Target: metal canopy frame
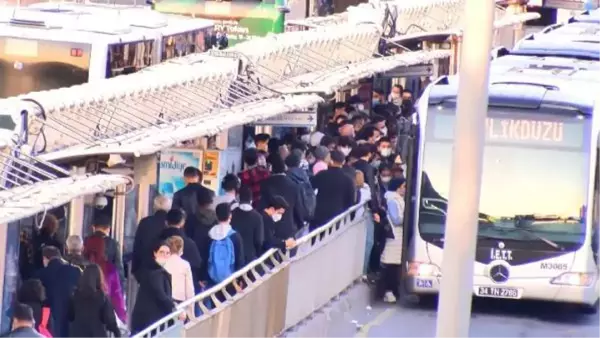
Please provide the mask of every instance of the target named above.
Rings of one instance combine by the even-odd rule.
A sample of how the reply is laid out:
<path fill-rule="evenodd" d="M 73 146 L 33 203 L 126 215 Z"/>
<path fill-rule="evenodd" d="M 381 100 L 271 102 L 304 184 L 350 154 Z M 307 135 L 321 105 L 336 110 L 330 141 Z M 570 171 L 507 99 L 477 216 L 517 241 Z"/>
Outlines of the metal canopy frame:
<path fill-rule="evenodd" d="M 3 147 L 0 152 L 0 167 L 2 175 L 2 183 L 0 187 L 0 225 L 26 218 L 62 205 L 77 197 L 115 189 L 118 185 L 131 183 L 131 178 L 119 175 L 87 175 L 69 176 L 69 172 L 49 162 L 34 158 L 12 147 Z"/>

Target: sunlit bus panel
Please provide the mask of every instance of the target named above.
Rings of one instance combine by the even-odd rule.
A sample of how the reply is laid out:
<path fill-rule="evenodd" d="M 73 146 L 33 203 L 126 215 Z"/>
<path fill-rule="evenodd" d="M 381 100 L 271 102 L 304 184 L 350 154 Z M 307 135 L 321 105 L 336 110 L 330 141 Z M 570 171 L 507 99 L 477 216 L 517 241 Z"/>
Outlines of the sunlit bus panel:
<path fill-rule="evenodd" d="M 0 37 L 0 98 L 10 97 L 34 91 L 39 91 L 71 86 L 88 82 L 91 49 L 89 44 L 45 41 L 15 38 Z"/>

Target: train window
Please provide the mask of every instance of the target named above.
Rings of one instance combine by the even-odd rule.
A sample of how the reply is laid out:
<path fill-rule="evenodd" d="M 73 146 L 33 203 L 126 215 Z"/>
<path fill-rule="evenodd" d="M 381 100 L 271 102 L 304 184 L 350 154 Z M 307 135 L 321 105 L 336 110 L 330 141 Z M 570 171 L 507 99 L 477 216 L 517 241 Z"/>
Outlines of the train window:
<path fill-rule="evenodd" d="M 153 41 L 139 41 L 141 42 L 136 42 L 121 44 L 109 45 L 108 58 L 107 62 L 109 66 L 107 74 L 107 78 L 116 77 L 114 76 L 130 74 L 149 66 L 152 64 L 153 46 Z"/>
<path fill-rule="evenodd" d="M 179 57 L 194 53 L 200 53 L 205 51 L 205 32 L 201 30 L 197 30 L 199 31 L 187 32 L 170 36 L 164 37 L 162 42 L 163 44 L 162 49 L 161 62 L 175 57 Z"/>

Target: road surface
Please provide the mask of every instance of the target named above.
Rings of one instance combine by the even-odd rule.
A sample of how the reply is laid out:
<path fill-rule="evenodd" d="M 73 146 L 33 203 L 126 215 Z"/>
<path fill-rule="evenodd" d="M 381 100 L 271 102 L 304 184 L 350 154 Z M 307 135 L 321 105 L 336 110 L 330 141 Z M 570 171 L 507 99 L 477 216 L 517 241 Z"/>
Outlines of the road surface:
<path fill-rule="evenodd" d="M 368 287 L 362 284 L 358 284 L 330 304 L 284 335 L 289 337 L 435 337 L 436 312 L 432 300 L 422 305 L 390 305 L 377 302 L 371 305 Z M 600 317 L 596 315 L 581 315 L 573 308 L 565 305 L 539 302 L 530 302 L 526 301 L 512 302 L 477 299 L 474 303 L 471 325 L 471 337 L 598 337 Z"/>

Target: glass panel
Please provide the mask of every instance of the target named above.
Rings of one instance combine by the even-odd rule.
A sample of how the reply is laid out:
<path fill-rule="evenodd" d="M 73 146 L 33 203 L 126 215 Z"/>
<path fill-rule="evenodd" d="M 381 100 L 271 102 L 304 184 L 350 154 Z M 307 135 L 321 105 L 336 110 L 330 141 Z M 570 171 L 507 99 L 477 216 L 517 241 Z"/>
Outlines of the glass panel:
<path fill-rule="evenodd" d="M 1 37 L 0 42 L 0 98 L 4 98 L 34 92 L 72 86 L 88 82 L 90 55 L 91 47 L 87 44 L 19 39 Z"/>
<path fill-rule="evenodd" d="M 139 189 L 139 185 L 136 185 L 134 189 L 130 193 L 125 196 L 125 208 L 124 241 L 123 246 L 124 250 L 123 255 L 127 254 L 132 253 L 135 234 L 137 226 L 137 208 Z"/>
<path fill-rule="evenodd" d="M 114 77 L 120 75 L 124 75 L 133 73 L 148 66 L 152 65 L 153 45 L 153 41 L 142 41 L 130 43 L 118 44 L 109 46 L 108 59 L 107 61 L 109 66 L 106 76 L 108 78 Z"/>
<path fill-rule="evenodd" d="M 571 244 L 582 244 L 585 235 L 584 216 L 588 188 L 590 120 L 572 112 L 542 111 L 521 111 L 513 109 L 491 108 L 487 118 L 480 203 L 480 219 L 479 232 L 480 236 L 521 241 L 535 240 L 535 236 L 543 236 L 549 240 Z M 422 235 L 440 238 L 444 233 L 447 201 L 450 183 L 450 172 L 453 147 L 454 119 L 454 107 L 440 106 L 430 109 L 427 122 L 426 143 L 424 151 L 422 195 L 419 215 L 420 231 Z"/>
<path fill-rule="evenodd" d="M 10 328 L 11 321 L 9 316 L 9 312 L 18 288 L 19 278 L 19 263 L 20 229 L 20 222 L 13 222 L 6 225 L 6 250 L 5 255 L 3 258 L 5 262 L 4 280 L 4 284 L 2 292 L 2 307 L 0 332 L 7 332 Z"/>

